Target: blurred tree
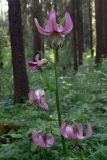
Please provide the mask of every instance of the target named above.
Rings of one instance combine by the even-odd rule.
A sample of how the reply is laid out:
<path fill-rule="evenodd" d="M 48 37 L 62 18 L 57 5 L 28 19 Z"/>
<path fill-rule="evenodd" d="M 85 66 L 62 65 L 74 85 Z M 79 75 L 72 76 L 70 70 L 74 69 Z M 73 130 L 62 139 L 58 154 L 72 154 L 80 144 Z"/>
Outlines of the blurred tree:
<path fill-rule="evenodd" d="M 22 16 L 22 25 L 24 28 L 25 30 L 27 26 L 28 28 L 27 20 L 28 22 L 28 14 L 29 14 L 27 5 L 29 4 L 28 1 L 29 0 L 20 0 L 21 2 Z"/>
<path fill-rule="evenodd" d="M 104 0 L 104 7 L 103 11 L 104 11 L 103 15 L 104 17 L 104 47 L 105 45 L 104 50 L 104 57 L 107 57 L 107 0 Z"/>
<path fill-rule="evenodd" d="M 74 71 L 78 71 L 78 57 L 77 44 L 77 36 L 76 31 L 77 33 L 77 27 L 76 14 L 76 1 L 74 0 L 72 0 L 72 5 L 71 3 L 72 7 L 72 18 L 74 27 L 73 28 L 73 54 L 74 66 L 73 64 Z"/>
<path fill-rule="evenodd" d="M 2 42 L 3 36 L 2 38 L 2 33 L 0 31 L 0 69 L 3 69 L 3 65 L 2 56 Z"/>
<path fill-rule="evenodd" d="M 33 23 L 32 27 L 33 31 L 33 46 L 34 54 L 33 59 L 35 59 L 35 56 L 38 52 L 40 55 L 40 53 L 43 49 L 43 40 L 40 33 L 38 31 L 36 27 L 35 28 L 34 18 L 37 18 L 40 24 L 42 24 L 42 2 L 41 4 L 39 0 L 34 1 L 36 0 L 32 0 L 32 11 L 31 11 Z"/>
<path fill-rule="evenodd" d="M 3 21 L 3 11 L 2 2 L 3 4 L 2 0 L 0 0 L 0 17 Z"/>
<path fill-rule="evenodd" d="M 104 53 L 104 17 L 103 19 L 104 15 L 103 13 L 104 9 L 104 0 L 100 1 L 102 0 L 97 0 L 95 1 L 96 13 L 96 58 L 95 62 L 98 63 L 102 62 L 101 61 L 101 58 Z"/>
<path fill-rule="evenodd" d="M 82 10 L 82 0 L 75 0 L 76 2 L 76 11 L 77 9 L 76 13 L 76 17 L 77 25 L 76 23 L 77 27 L 76 25 L 77 31 L 77 40 L 78 54 L 78 64 L 81 65 L 83 64 L 83 50 L 84 46 L 83 31 L 83 25 Z"/>
<path fill-rule="evenodd" d="M 83 16 L 83 25 L 84 39 L 84 49 L 89 48 L 90 48 L 90 27 L 89 14 L 89 7 L 88 3 L 89 5 L 89 0 L 82 0 L 82 4 L 83 12 L 82 10 Z"/>
<path fill-rule="evenodd" d="M 56 11 L 57 13 L 57 0 L 54 0 L 54 8 Z M 61 2 L 60 1 L 60 3 L 61 3 Z"/>
<path fill-rule="evenodd" d="M 3 67 L 2 54 L 2 38 L 3 40 L 2 30 L 0 25 L 0 69 L 4 68 Z M 0 0 L 0 24 L 1 24 L 3 23 L 3 16 L 2 5 L 2 1 Z"/>
<path fill-rule="evenodd" d="M 82 10 L 82 1 L 80 0 L 72 0 L 71 3 L 71 11 L 72 9 L 71 13 L 73 20 L 74 27 L 73 28 L 73 53 L 74 57 L 73 55 L 74 59 L 73 57 L 74 61 L 74 70 L 77 71 L 78 71 L 78 66 L 81 65 L 82 65 L 83 61 L 83 54 L 84 42 L 83 38 L 84 40 L 83 35 L 83 25 Z"/>
<path fill-rule="evenodd" d="M 95 56 L 94 55 L 93 44 L 93 32 L 92 19 L 92 0 L 89 0 L 89 5 L 88 3 L 89 7 L 89 15 L 90 29 L 90 43 L 91 57 Z"/>
<path fill-rule="evenodd" d="M 9 14 L 9 23 L 10 37 L 12 53 L 12 61 L 13 69 L 14 87 L 14 102 L 17 103 L 21 103 L 26 98 L 28 98 L 29 87 L 28 86 L 28 80 L 26 72 L 26 67 L 24 51 L 23 36 L 22 26 L 21 11 L 21 7 L 20 0 L 8 0 Z"/>

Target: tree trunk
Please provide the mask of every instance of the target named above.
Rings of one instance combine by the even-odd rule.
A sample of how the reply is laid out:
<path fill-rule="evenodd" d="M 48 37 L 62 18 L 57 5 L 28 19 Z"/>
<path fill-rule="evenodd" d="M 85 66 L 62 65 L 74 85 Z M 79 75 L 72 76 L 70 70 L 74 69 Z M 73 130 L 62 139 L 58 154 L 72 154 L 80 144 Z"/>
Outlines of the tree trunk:
<path fill-rule="evenodd" d="M 104 53 L 104 32 L 103 34 L 104 29 L 104 25 L 103 14 L 103 0 L 101 1 L 102 0 L 97 0 L 95 1 L 96 13 L 96 58 L 95 62 L 98 63 L 102 62 L 101 61 L 101 58 Z"/>
<path fill-rule="evenodd" d="M 2 56 L 2 42 L 3 36 L 0 30 L 0 69 L 3 69 L 3 65 Z M 2 1 L 0 1 L 0 13 L 1 17 L 0 15 L 1 21 L 1 25 L 3 21 L 3 16 L 2 5 Z"/>
<path fill-rule="evenodd" d="M 57 0 L 54 0 L 54 8 L 56 11 L 57 13 Z"/>
<path fill-rule="evenodd" d="M 2 56 L 2 37 L 3 39 L 1 32 L 0 34 L 0 70 L 3 69 L 3 65 Z"/>
<path fill-rule="evenodd" d="M 104 19 L 104 57 L 107 57 L 107 0 L 104 0 L 104 11 L 103 9 L 104 13 L 103 12 Z"/>
<path fill-rule="evenodd" d="M 22 25 L 24 29 L 28 29 L 25 27 L 29 27 L 27 25 L 27 21 L 28 17 L 27 19 L 28 14 L 27 13 L 27 0 L 22 1 L 24 0 L 19 0 L 21 1 L 21 5 L 22 15 Z"/>
<path fill-rule="evenodd" d="M 92 0 L 89 0 L 89 15 L 90 29 L 90 43 L 91 57 L 95 56 L 94 55 L 93 44 L 93 32 L 92 19 Z"/>
<path fill-rule="evenodd" d="M 82 1 L 80 0 L 75 0 L 76 2 L 75 1 L 76 5 L 76 11 L 77 9 L 76 13 L 77 25 L 76 23 L 77 31 L 77 40 L 78 54 L 78 64 L 81 65 L 83 64 L 83 52 L 84 44 L 83 40 L 84 42 L 83 37 L 83 26 L 82 11 Z"/>
<path fill-rule="evenodd" d="M 21 0 L 8 0 L 9 14 L 9 21 L 10 37 L 12 53 L 12 61 L 13 69 L 14 87 L 14 102 L 16 103 L 20 103 L 24 101 L 24 99 L 28 98 L 29 87 L 28 86 L 28 80 L 26 72 L 26 70 L 25 65 L 26 67 L 24 52 L 23 34 L 22 29 L 21 9 L 20 1 Z"/>
<path fill-rule="evenodd" d="M 77 27 L 76 14 L 76 1 L 74 0 L 72 0 L 72 16 L 74 28 L 73 26 L 73 53 L 74 67 L 73 65 L 74 71 L 78 71 L 78 58 L 77 45 L 77 36 L 76 32 L 77 28 L 75 27 Z"/>
<path fill-rule="evenodd" d="M 35 56 L 38 52 L 40 55 L 40 53 L 43 49 L 43 43 L 42 38 L 40 34 L 35 26 L 34 18 L 37 18 L 39 22 L 40 23 L 42 19 L 42 4 L 40 4 L 39 0 L 32 0 L 32 13 L 33 27 L 33 51 L 34 49 L 33 61 L 35 58 Z M 40 56 L 41 58 L 41 55 Z"/>
<path fill-rule="evenodd" d="M 0 0 L 0 17 L 2 20 L 3 22 L 4 17 L 3 8 L 2 4 L 3 2 L 4 1 Z"/>

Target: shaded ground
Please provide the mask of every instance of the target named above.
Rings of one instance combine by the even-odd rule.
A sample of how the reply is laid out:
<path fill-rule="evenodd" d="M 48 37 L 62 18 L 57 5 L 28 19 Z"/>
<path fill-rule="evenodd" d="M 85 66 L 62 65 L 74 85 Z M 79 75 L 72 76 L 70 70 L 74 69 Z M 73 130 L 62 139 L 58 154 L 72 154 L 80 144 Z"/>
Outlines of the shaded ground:
<path fill-rule="evenodd" d="M 11 61 L 8 59 L 5 64 L 3 71 L 0 71 L 1 73 L 0 82 L 1 80 L 0 89 L 0 126 L 0 160 L 37 160 L 41 159 L 46 160 L 53 160 L 51 159 L 59 160 L 63 160 L 64 158 L 61 147 L 59 133 L 55 103 L 54 88 L 54 71 L 50 68 L 46 71 L 42 71 L 41 74 L 38 71 L 35 75 L 29 72 L 30 86 L 37 89 L 44 88 L 46 93 L 46 99 L 49 105 L 49 112 L 44 112 L 39 108 L 35 105 L 31 107 L 27 101 L 24 105 L 18 104 L 14 105 L 12 101 L 12 71 L 8 68 L 11 67 L 8 62 Z M 83 150 L 81 150 L 81 147 L 76 146 L 71 142 L 67 142 L 68 150 L 67 160 L 86 160 L 90 159 L 101 160 L 107 160 L 107 123 L 106 119 L 107 115 L 107 68 L 106 66 L 107 62 L 106 59 L 100 68 L 96 68 L 91 65 L 91 67 L 85 65 L 81 67 L 79 73 L 75 74 L 68 70 L 64 75 L 60 74 L 59 83 L 60 81 L 60 95 L 62 111 L 62 117 L 71 123 L 81 121 L 85 125 L 88 120 L 92 121 L 94 134 L 93 137 L 86 141 L 79 143 L 83 146 Z M 42 131 L 46 130 L 49 133 L 54 133 L 57 138 L 57 142 L 55 146 L 51 150 L 45 151 L 40 151 L 33 143 L 31 137 L 32 132 L 37 128 Z M 93 62 L 89 61 L 89 65 Z"/>

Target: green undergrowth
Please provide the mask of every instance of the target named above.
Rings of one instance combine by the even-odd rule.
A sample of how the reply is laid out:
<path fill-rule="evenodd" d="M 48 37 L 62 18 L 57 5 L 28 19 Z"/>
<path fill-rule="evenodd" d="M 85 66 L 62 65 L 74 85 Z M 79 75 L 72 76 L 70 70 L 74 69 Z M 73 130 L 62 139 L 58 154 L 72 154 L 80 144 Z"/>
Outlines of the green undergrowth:
<path fill-rule="evenodd" d="M 87 121 L 91 121 L 93 126 L 93 136 L 89 139 L 85 141 L 80 142 L 80 145 L 74 147 L 74 143 L 69 141 L 65 142 L 67 143 L 68 153 L 66 157 L 63 155 L 59 130 L 58 125 L 56 109 L 55 104 L 55 98 L 54 94 L 55 88 L 54 73 L 52 67 L 48 66 L 36 73 L 31 73 L 28 68 L 27 70 L 29 78 L 30 88 L 35 89 L 43 88 L 46 93 L 46 100 L 49 105 L 49 112 L 43 112 L 37 105 L 30 106 L 28 101 L 24 104 L 18 104 L 14 105 L 12 100 L 13 94 L 12 71 L 10 61 L 10 55 L 3 59 L 5 60 L 4 69 L 0 71 L 0 135 L 0 160 L 64 160 L 90 160 L 88 159 L 97 160 L 107 160 L 107 59 L 99 66 L 95 66 L 92 60 L 87 56 L 85 56 L 85 61 L 84 65 L 80 67 L 78 73 L 73 73 L 71 66 L 64 71 L 59 65 L 60 69 L 59 81 L 60 87 L 60 95 L 62 114 L 63 120 L 66 120 L 71 123 L 77 122 L 81 122 L 85 128 Z M 42 131 L 47 131 L 51 136 L 51 133 L 55 134 L 57 139 L 56 143 L 54 147 L 48 150 L 40 150 L 32 141 L 31 137 L 32 133 L 35 129 Z"/>

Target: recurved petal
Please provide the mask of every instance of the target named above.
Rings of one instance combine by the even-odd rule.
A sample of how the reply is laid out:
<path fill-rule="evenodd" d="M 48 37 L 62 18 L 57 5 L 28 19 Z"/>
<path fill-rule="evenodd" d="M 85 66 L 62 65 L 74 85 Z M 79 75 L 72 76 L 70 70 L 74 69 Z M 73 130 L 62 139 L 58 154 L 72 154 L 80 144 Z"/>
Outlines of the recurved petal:
<path fill-rule="evenodd" d="M 34 142 L 37 141 L 37 140 L 39 137 L 37 130 L 36 132 L 35 130 L 32 134 L 32 138 Z"/>
<path fill-rule="evenodd" d="M 46 95 L 45 94 L 44 90 L 40 89 L 39 89 L 35 91 L 36 96 L 38 100 L 40 100 L 42 96 Z"/>
<path fill-rule="evenodd" d="M 38 61 L 40 56 L 39 54 L 36 54 L 35 59 L 35 61 Z"/>
<path fill-rule="evenodd" d="M 66 138 L 67 138 L 66 131 L 65 133 L 66 129 L 66 123 L 64 122 L 62 122 L 60 130 L 61 134 Z"/>
<path fill-rule="evenodd" d="M 53 31 L 53 27 L 51 21 L 49 20 L 45 26 L 45 30 L 48 32 L 50 32 L 50 35 Z"/>
<path fill-rule="evenodd" d="M 66 126 L 66 131 L 67 137 L 68 139 L 72 139 L 73 135 L 73 128 L 69 125 Z"/>
<path fill-rule="evenodd" d="M 78 134 L 77 135 L 76 139 L 79 140 L 85 140 L 86 138 L 86 136 L 82 136 Z"/>
<path fill-rule="evenodd" d="M 90 122 L 89 121 L 87 125 L 87 129 L 86 138 L 87 138 L 91 137 L 93 133 L 92 128 L 92 126 Z"/>
<path fill-rule="evenodd" d="M 28 62 L 29 67 L 35 67 L 37 64 L 37 62 L 29 61 Z"/>
<path fill-rule="evenodd" d="M 73 23 L 69 13 L 66 12 L 65 17 L 64 16 L 65 22 L 64 27 L 62 33 L 63 36 L 67 35 L 73 28 Z"/>
<path fill-rule="evenodd" d="M 38 60 L 37 63 L 38 67 L 42 67 L 43 63 L 42 65 L 42 60 Z"/>
<path fill-rule="evenodd" d="M 39 146 L 40 147 L 44 148 L 44 145 L 42 136 L 39 136 L 37 131 L 36 130 L 33 134 L 32 132 L 32 138 L 35 144 Z"/>
<path fill-rule="evenodd" d="M 80 140 L 85 140 L 91 137 L 92 135 L 92 127 L 90 121 L 87 125 L 87 129 L 86 136 L 84 136 L 81 134 L 77 134 L 77 138 Z"/>
<path fill-rule="evenodd" d="M 37 63 L 37 62 L 28 61 L 28 64 L 32 72 L 34 72 L 38 70 L 39 69 Z"/>
<path fill-rule="evenodd" d="M 44 65 L 48 63 L 48 60 L 46 59 L 41 59 L 41 65 Z"/>
<path fill-rule="evenodd" d="M 40 67 L 41 67 L 47 63 L 49 62 L 45 59 L 42 59 L 40 60 L 35 61 L 37 62 L 37 66 Z"/>
<path fill-rule="evenodd" d="M 78 123 L 77 126 L 78 130 L 78 134 L 81 136 L 83 136 L 83 128 L 81 123 Z"/>
<path fill-rule="evenodd" d="M 47 28 L 42 28 L 39 24 L 36 18 L 35 19 L 35 24 L 38 30 L 41 34 L 49 36 L 50 34 L 51 36 L 51 34 L 50 30 L 45 29 Z"/>
<path fill-rule="evenodd" d="M 40 103 L 40 107 L 45 110 L 47 111 L 48 109 L 48 105 L 45 101 L 45 98 L 43 97 L 41 97 Z"/>
<path fill-rule="evenodd" d="M 63 31 L 63 26 L 61 24 L 61 27 L 58 23 L 57 25 L 57 32 L 60 33 Z"/>
<path fill-rule="evenodd" d="M 71 137 L 72 132 L 72 128 L 64 122 L 62 122 L 61 129 L 60 130 L 62 135 L 66 138 L 70 139 Z"/>
<path fill-rule="evenodd" d="M 55 31 L 57 31 L 57 27 L 56 18 L 56 11 L 52 8 L 50 12 L 49 17 L 50 26 L 52 30 L 52 32 Z"/>
<path fill-rule="evenodd" d="M 35 91 L 33 90 L 31 90 L 28 95 L 30 104 L 31 104 L 35 103 L 36 99 L 35 98 Z"/>
<path fill-rule="evenodd" d="M 55 143 L 55 137 L 53 135 L 51 138 L 47 140 L 46 147 L 48 148 L 52 147 Z"/>

